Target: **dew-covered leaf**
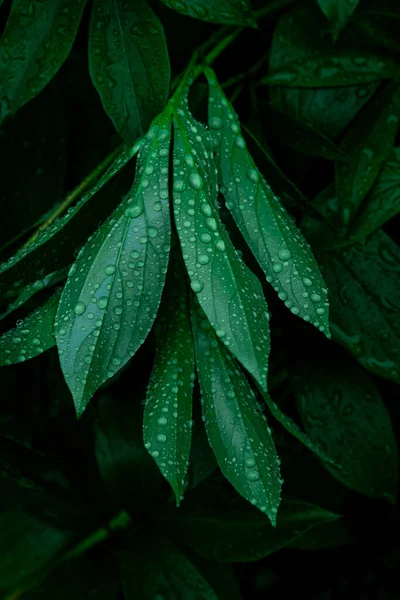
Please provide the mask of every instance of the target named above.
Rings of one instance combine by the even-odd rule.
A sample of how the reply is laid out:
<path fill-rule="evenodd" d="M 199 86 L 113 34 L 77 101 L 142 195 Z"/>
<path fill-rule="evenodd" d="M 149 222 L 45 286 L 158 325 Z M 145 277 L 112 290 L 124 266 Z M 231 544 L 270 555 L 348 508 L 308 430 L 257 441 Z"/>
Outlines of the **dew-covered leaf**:
<path fill-rule="evenodd" d="M 375 96 L 354 121 L 341 143 L 340 147 L 349 157 L 349 163 L 336 164 L 335 177 L 340 208 L 339 213 L 343 226 L 347 226 L 364 199 L 375 180 L 382 164 L 390 155 L 399 126 L 400 112 L 400 86 L 394 84 L 387 87 Z"/>
<path fill-rule="evenodd" d="M 213 137 L 214 149 L 217 153 L 223 193 L 226 199 L 226 204 L 243 236 L 264 272 L 268 281 L 277 292 L 279 297 L 293 313 L 312 323 L 329 336 L 327 290 L 314 257 L 309 246 L 297 228 L 292 218 L 285 210 L 257 168 L 249 152 L 241 135 L 240 123 L 232 106 L 227 100 L 212 71 L 207 69 L 206 74 L 210 85 L 209 108 L 209 122 Z"/>
<path fill-rule="evenodd" d="M 187 556 L 167 538 L 151 532 L 151 534 L 142 534 L 136 539 L 137 545 L 137 551 L 123 551 L 120 555 L 120 566 L 122 586 L 126 600 L 154 600 L 160 598 L 166 598 L 188 600 L 218 600 L 217 596 L 205 578 Z"/>
<path fill-rule="evenodd" d="M 108 195 L 105 186 L 113 183 L 113 179 L 137 152 L 139 145 L 132 147 L 125 147 L 117 152 L 115 159 L 107 171 L 91 189 L 83 195 L 77 203 L 51 225 L 41 231 L 36 238 L 24 246 L 6 262 L 0 264 L 0 287 L 1 291 L 17 282 L 19 286 L 45 276 L 44 275 L 69 264 L 74 252 L 82 245 L 93 230 L 93 215 L 96 214 L 96 222 L 101 221 L 107 216 L 115 205 L 115 198 Z M 76 227 L 75 217 L 79 214 L 79 227 Z M 90 201 L 95 194 L 98 194 L 94 205 Z"/>
<path fill-rule="evenodd" d="M 331 24 L 332 35 L 334 40 L 336 40 L 352 15 L 360 0 L 318 0 L 318 5 Z"/>
<path fill-rule="evenodd" d="M 119 134 L 129 143 L 133 143 L 137 137 L 145 133 L 154 117 L 164 108 L 168 95 L 170 75 L 170 66 L 163 26 L 145 0 L 94 0 L 91 17 L 89 43 L 89 64 L 92 81 L 99 93 L 104 107 Z"/>
<path fill-rule="evenodd" d="M 187 88 L 178 90 L 177 99 L 180 103 L 178 108 L 174 108 L 174 171 L 173 192 L 175 221 L 187 270 L 191 281 L 191 288 L 196 294 L 201 306 L 219 338 L 265 390 L 269 349 L 269 331 L 267 307 L 259 281 L 245 265 L 236 251 L 218 214 L 217 199 L 217 174 L 212 157 L 211 139 L 206 129 L 192 117 L 187 106 Z"/>
<path fill-rule="evenodd" d="M 280 463 L 270 429 L 253 392 L 246 378 L 234 359 L 219 341 L 198 305 L 197 301 L 193 300 L 192 318 L 197 370 L 200 386 L 203 418 L 209 441 L 222 472 L 240 494 L 269 517 L 271 523 L 275 525 L 280 499 L 281 484 Z"/>
<path fill-rule="evenodd" d="M 45 303 L 25 318 L 13 329 L 7 332 L 0 337 L 0 366 L 8 365 L 21 362 L 35 357 L 54 346 L 55 342 L 53 327 L 61 294 L 61 290 L 57 290 Z"/>
<path fill-rule="evenodd" d="M 400 297 L 400 248 L 380 229 L 368 241 L 364 246 L 353 246 L 335 254 L 328 253 L 320 255 L 320 262 L 329 289 L 331 330 L 333 339 L 347 348 L 364 367 L 373 373 L 400 383 L 400 321 L 399 317 Z"/>
<path fill-rule="evenodd" d="M 249 25 L 253 27 L 256 23 L 251 11 L 251 6 L 249 0 L 162 0 L 168 7 L 188 16 L 213 23 L 235 24 L 243 26 Z"/>
<path fill-rule="evenodd" d="M 349 234 L 358 238 L 364 238 L 380 227 L 389 220 L 400 212 L 400 146 L 393 149 L 392 153 L 383 165 L 369 193 L 355 216 Z"/>
<path fill-rule="evenodd" d="M 396 497 L 397 481 L 397 450 L 389 416 L 378 390 L 370 376 L 343 352 L 332 349 L 322 355 L 313 357 L 312 361 L 301 361 L 296 363 L 296 369 L 293 378 L 293 387 L 301 417 L 309 436 L 323 448 L 327 455 L 331 457 L 343 468 L 339 471 L 326 464 L 326 468 L 343 483 L 353 489 L 372 497 L 385 497 L 392 500 Z"/>
<path fill-rule="evenodd" d="M 157 348 L 155 361 L 147 393 L 143 422 L 143 438 L 146 449 L 154 459 L 163 475 L 171 485 L 175 493 L 177 506 L 182 499 L 185 487 L 191 444 L 192 410 L 192 399 L 194 376 L 194 350 L 190 322 L 188 299 L 185 278 L 179 270 L 175 276 L 171 273 L 171 277 L 167 284 L 162 306 L 156 322 L 156 338 Z"/>
<path fill-rule="evenodd" d="M 168 162 L 170 138 L 170 123 L 168 117 L 161 115 L 155 121 L 148 133 L 139 153 L 135 182 L 119 206 L 110 217 L 93 235 L 82 249 L 70 272 L 60 303 L 55 330 L 63 374 L 74 398 L 77 414 L 81 415 L 91 397 L 101 384 L 116 373 L 134 354 L 145 339 L 154 321 L 159 305 L 168 263 L 170 230 L 168 195 Z"/>
<path fill-rule="evenodd" d="M 86 0 L 76 0 L 72 3 L 68 0 L 51 0 L 51 2 L 33 2 L 29 0 L 13 0 L 11 11 L 4 31 L 0 40 L 0 96 L 1 100 L 0 115 L 0 123 L 7 117 L 15 112 L 28 101 L 38 94 L 57 72 L 69 54 L 79 26 Z"/>

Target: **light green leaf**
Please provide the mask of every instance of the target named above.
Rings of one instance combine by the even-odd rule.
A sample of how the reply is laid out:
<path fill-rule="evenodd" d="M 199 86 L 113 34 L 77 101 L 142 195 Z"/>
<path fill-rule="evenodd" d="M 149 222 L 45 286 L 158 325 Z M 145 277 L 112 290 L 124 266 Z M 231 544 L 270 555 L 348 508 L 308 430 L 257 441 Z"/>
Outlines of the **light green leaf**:
<path fill-rule="evenodd" d="M 86 0 L 76 0 L 72 3 L 68 0 L 51 0 L 51 2 L 33 2 L 29 0 L 14 0 L 6 26 L 0 41 L 0 123 L 8 116 L 13 113 L 39 93 L 57 72 L 69 54 L 79 26 Z"/>
<path fill-rule="evenodd" d="M 175 492 L 177 505 L 183 499 L 191 445 L 192 409 L 192 398 L 194 378 L 194 350 L 190 322 L 188 299 L 184 274 L 179 270 L 168 282 L 161 311 L 156 322 L 156 330 L 157 352 L 147 393 L 143 424 L 143 440 L 146 448 Z"/>
<path fill-rule="evenodd" d="M 320 255 L 320 263 L 330 291 L 331 321 L 331 328 L 333 339 L 346 347 L 364 367 L 373 373 L 400 383 L 400 322 L 399 317 L 400 295 L 400 248 L 380 229 L 368 241 L 364 246 L 354 246 L 335 254 L 328 253 Z"/>
<path fill-rule="evenodd" d="M 213 23 L 219 23 L 256 26 L 256 22 L 252 14 L 249 0 L 162 0 L 162 2 L 170 8 L 175 10 L 185 15 Z"/>
<path fill-rule="evenodd" d="M 155 121 L 142 145 L 139 155 L 135 181 L 131 189 L 111 216 L 96 232 L 82 249 L 70 272 L 60 303 L 56 326 L 56 335 L 62 370 L 74 399 L 77 414 L 81 415 L 92 396 L 102 383 L 119 371 L 134 354 L 145 339 L 154 321 L 160 301 L 169 255 L 170 223 L 168 197 L 168 162 L 170 138 L 170 119 L 162 115 Z"/>
<path fill-rule="evenodd" d="M 378 175 L 376 180 L 365 200 L 356 214 L 350 230 L 349 235 L 359 238 L 364 238 L 380 227 L 389 220 L 400 212 L 400 146 L 393 149 L 392 153 L 383 165 Z"/>
<path fill-rule="evenodd" d="M 318 5 L 329 21 L 331 23 L 333 39 L 336 40 L 350 18 L 358 4 L 359 0 L 318 0 Z"/>
<path fill-rule="evenodd" d="M 272 524 L 275 525 L 279 505 L 282 480 L 280 476 L 280 463 L 269 427 L 247 380 L 234 359 L 219 341 L 198 305 L 196 300 L 192 312 L 192 325 L 195 344 L 196 366 L 200 385 L 203 417 L 209 441 L 222 472 L 240 494 L 260 510 L 267 514 Z"/>
<path fill-rule="evenodd" d="M 392 500 L 396 497 L 397 481 L 397 448 L 389 417 L 381 397 L 370 376 L 358 365 L 347 357 L 343 352 L 334 351 L 331 346 L 331 351 L 315 357 L 310 362 L 301 361 L 296 364 L 293 386 L 299 410 L 305 427 L 311 439 L 322 446 L 327 455 L 332 457 L 343 468 L 339 471 L 326 464 L 326 468 L 340 481 L 351 488 L 372 497 L 385 497 Z"/>
<path fill-rule="evenodd" d="M 233 108 L 227 100 L 212 71 L 207 69 L 206 74 L 210 85 L 209 108 L 209 123 L 213 134 L 214 146 L 219 159 L 220 172 L 226 204 L 255 257 L 266 275 L 267 280 L 278 293 L 279 297 L 293 313 L 312 323 L 329 337 L 327 290 L 309 246 L 257 168 L 250 154 L 247 150 L 241 133 L 239 120 Z"/>
<path fill-rule="evenodd" d="M 168 52 L 163 28 L 160 22 L 145 0 L 94 0 L 91 17 L 89 41 L 89 64 L 92 81 L 100 95 L 104 107 L 119 134 L 129 143 L 133 143 L 138 136 L 145 133 L 154 117 L 164 108 L 168 96 L 170 76 L 170 68 Z"/>
<path fill-rule="evenodd" d="M 187 88 L 177 90 L 175 103 L 179 102 L 179 108 L 174 108 L 174 176 L 173 189 L 175 221 L 187 270 L 191 280 L 191 286 L 217 335 L 245 368 L 253 375 L 265 391 L 269 348 L 269 331 L 267 307 L 260 283 L 239 257 L 218 214 L 217 201 L 217 181 L 215 165 L 212 159 L 211 139 L 206 129 L 192 117 L 187 106 Z"/>
<path fill-rule="evenodd" d="M 400 85 L 388 86 L 372 100 L 356 119 L 346 134 L 340 146 L 343 151 L 350 156 L 350 163 L 336 164 L 335 173 L 336 186 L 339 202 L 341 220 L 344 227 L 348 225 L 377 177 L 381 165 L 390 155 L 399 126 L 400 112 Z"/>
<path fill-rule="evenodd" d="M 7 332 L 0 337 L 0 366 L 8 365 L 21 362 L 35 357 L 54 346 L 55 342 L 53 330 L 53 326 L 61 293 L 61 290 L 57 290 L 45 303 L 24 319 L 13 329 Z"/>

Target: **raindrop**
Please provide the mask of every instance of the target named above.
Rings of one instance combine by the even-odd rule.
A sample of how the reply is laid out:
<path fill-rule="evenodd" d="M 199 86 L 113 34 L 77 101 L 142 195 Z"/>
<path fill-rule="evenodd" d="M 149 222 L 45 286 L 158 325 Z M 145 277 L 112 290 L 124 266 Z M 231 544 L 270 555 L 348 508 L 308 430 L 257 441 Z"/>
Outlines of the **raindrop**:
<path fill-rule="evenodd" d="M 75 314 L 77 315 L 81 315 L 85 312 L 86 308 L 86 305 L 82 302 L 78 302 L 75 307 L 74 310 Z"/>

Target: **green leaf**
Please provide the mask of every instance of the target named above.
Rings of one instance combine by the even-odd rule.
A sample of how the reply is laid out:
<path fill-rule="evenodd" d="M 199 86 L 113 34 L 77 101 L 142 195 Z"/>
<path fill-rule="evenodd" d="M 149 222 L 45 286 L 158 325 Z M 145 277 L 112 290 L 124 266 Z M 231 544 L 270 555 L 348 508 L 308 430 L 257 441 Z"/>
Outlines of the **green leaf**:
<path fill-rule="evenodd" d="M 0 337 L 0 366 L 8 365 L 21 362 L 35 357 L 54 346 L 55 342 L 53 330 L 53 326 L 56 315 L 61 293 L 60 288 L 41 306 L 31 314 L 25 318 L 13 329 L 7 332 Z"/>
<path fill-rule="evenodd" d="M 236 24 L 242 26 L 250 25 L 255 26 L 256 22 L 252 14 L 249 0 L 162 0 L 162 2 L 170 8 L 175 10 L 185 15 L 213 23 Z"/>
<path fill-rule="evenodd" d="M 261 84 L 272 85 L 279 85 L 299 87 L 331 87 L 361 84 L 387 79 L 400 80 L 400 67 L 393 59 L 362 52 L 348 51 L 338 51 L 317 56 L 308 56 L 296 60 L 275 71 L 271 70 L 270 74 L 261 79 Z"/>
<path fill-rule="evenodd" d="M 161 310 L 156 322 L 156 332 L 157 352 L 147 393 L 143 424 L 143 437 L 146 448 L 175 492 L 176 500 L 178 507 L 183 497 L 190 454 L 192 418 L 192 400 L 194 377 L 194 350 L 190 323 L 188 299 L 184 274 L 178 270 L 168 283 Z M 174 269 L 178 269 L 175 261 Z"/>
<path fill-rule="evenodd" d="M 239 368 L 235 360 L 218 340 L 211 327 L 199 308 L 193 306 L 192 315 L 192 324 L 195 344 L 196 366 L 200 385 L 203 417 L 209 441 L 222 472 L 240 494 L 260 510 L 267 514 L 272 524 L 275 525 L 280 499 L 281 483 L 279 461 L 270 429 L 246 378 Z"/>
<path fill-rule="evenodd" d="M 356 363 L 350 360 L 343 352 L 334 351 L 329 351 L 317 356 L 307 363 L 303 361 L 296 363 L 296 369 L 293 378 L 293 387 L 301 417 L 308 434 L 314 441 L 322 446 L 327 455 L 332 457 L 342 468 L 339 472 L 326 463 L 325 466 L 337 479 L 352 489 L 372 497 L 395 498 L 397 486 L 397 449 L 390 419 L 379 392 L 370 376 Z"/>
<path fill-rule="evenodd" d="M 8 116 L 13 113 L 39 93 L 58 71 L 70 52 L 79 26 L 86 0 L 77 0 L 72 3 L 68 0 L 53 0 L 49 2 L 31 2 L 31 0 L 14 0 L 6 26 L 0 41 L 0 96 L 2 100 L 0 112 L 0 123 Z"/>
<path fill-rule="evenodd" d="M 354 218 L 349 234 L 357 238 L 364 238 L 375 231 L 389 220 L 400 212 L 400 146 L 393 149 L 392 153 L 383 165 L 369 193 Z"/>
<path fill-rule="evenodd" d="M 251 156 L 247 150 L 241 133 L 239 120 L 233 108 L 227 100 L 212 71 L 207 69 L 206 74 L 210 85 L 209 108 L 209 123 L 213 133 L 214 147 L 219 158 L 222 188 L 226 200 L 226 204 L 255 257 L 266 275 L 267 280 L 278 293 L 279 297 L 293 313 L 312 323 L 329 337 L 327 290 L 309 246 L 257 168 Z"/>
<path fill-rule="evenodd" d="M 170 138 L 170 122 L 162 114 L 154 123 L 146 137 L 139 154 L 135 181 L 131 189 L 111 216 L 96 232 L 82 249 L 70 272 L 60 302 L 56 326 L 56 336 L 63 373 L 73 396 L 77 414 L 81 415 L 95 391 L 126 364 L 144 341 L 154 321 L 159 305 L 169 257 L 170 226 L 168 196 L 168 162 Z"/>
<path fill-rule="evenodd" d="M 79 201 L 51 225 L 40 232 L 38 236 L 31 242 L 25 245 L 13 256 L 8 260 L 0 265 L 0 291 L 17 281 L 19 286 L 44 276 L 43 269 L 49 273 L 61 267 L 68 265 L 76 249 L 82 245 L 93 230 L 93 214 L 101 221 L 110 213 L 110 206 L 115 207 L 115 199 L 111 196 L 111 203 L 106 185 L 114 183 L 113 179 L 137 152 L 139 145 L 132 147 L 126 147 L 116 152 L 116 158 L 105 173 L 95 185 L 81 197 Z M 79 228 L 77 228 L 75 218 L 78 213 L 80 218 L 79 223 Z M 95 206 L 89 201 L 97 194 Z"/>
<path fill-rule="evenodd" d="M 400 325 L 399 316 L 400 294 L 400 248 L 382 231 L 377 231 L 363 247 L 353 246 L 336 254 L 321 254 L 320 261 L 330 291 L 331 321 L 332 338 L 347 348 L 364 367 L 373 373 L 400 383 Z"/>
<path fill-rule="evenodd" d="M 136 551 L 122 551 L 120 557 L 120 566 L 123 591 L 126 600 L 154 600 L 160 598 L 167 598 L 173 600 L 219 600 L 206 580 L 196 567 L 171 541 L 166 538 L 151 532 L 151 535 L 143 534 L 136 541 Z"/>
<path fill-rule="evenodd" d="M 170 75 L 170 66 L 163 26 L 145 0 L 95 0 L 91 15 L 89 45 L 89 64 L 92 81 L 100 95 L 104 107 L 119 134 L 129 143 L 133 143 L 137 138 L 145 133 L 154 117 L 164 108 L 168 96 Z"/>
<path fill-rule="evenodd" d="M 352 15 L 358 4 L 359 0 L 318 0 L 318 5 L 329 21 L 331 23 L 333 39 L 336 40 Z"/>
<path fill-rule="evenodd" d="M 187 270 L 191 280 L 191 286 L 217 335 L 241 363 L 255 378 L 265 391 L 269 348 L 269 331 L 267 307 L 259 281 L 245 265 L 234 248 L 218 215 L 216 170 L 212 158 L 211 140 L 209 134 L 201 124 L 194 120 L 187 107 L 187 88 L 177 90 L 175 103 L 180 102 L 179 108 L 174 108 L 174 173 L 173 192 L 175 221 Z"/>
<path fill-rule="evenodd" d="M 317 506 L 298 500 L 284 500 L 280 508 L 276 527 L 272 526 L 264 516 L 249 505 L 241 502 L 229 503 L 219 497 L 218 489 L 207 488 L 207 493 L 201 494 L 196 490 L 177 511 L 160 513 L 156 520 L 183 544 L 187 545 L 204 557 L 223 562 L 249 562 L 258 560 L 271 554 L 290 544 L 294 540 L 314 526 L 324 522 L 336 521 L 339 516 Z"/>
<path fill-rule="evenodd" d="M 400 111 L 400 85 L 392 85 L 387 87 L 373 98 L 356 119 L 346 134 L 340 146 L 343 151 L 350 157 L 350 163 L 336 164 L 335 177 L 340 210 L 339 215 L 342 225 L 347 226 L 362 202 L 377 177 L 380 167 L 390 154 L 399 127 Z"/>

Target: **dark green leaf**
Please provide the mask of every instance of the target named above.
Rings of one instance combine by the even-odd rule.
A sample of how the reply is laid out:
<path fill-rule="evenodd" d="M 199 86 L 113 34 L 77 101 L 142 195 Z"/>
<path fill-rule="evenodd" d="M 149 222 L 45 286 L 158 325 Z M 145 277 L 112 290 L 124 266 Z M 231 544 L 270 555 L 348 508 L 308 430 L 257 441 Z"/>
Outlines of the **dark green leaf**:
<path fill-rule="evenodd" d="M 355 120 L 341 143 L 340 148 L 350 157 L 350 164 L 344 163 L 337 163 L 335 172 L 336 186 L 339 202 L 339 215 L 342 225 L 347 226 L 365 197 L 375 180 L 382 164 L 389 157 L 399 127 L 400 111 L 400 85 L 388 86 L 371 101 Z"/>
<path fill-rule="evenodd" d="M 90 399 L 99 386 L 116 373 L 135 353 L 145 339 L 154 321 L 160 301 L 168 262 L 170 230 L 168 195 L 168 162 L 170 138 L 170 124 L 168 118 L 161 115 L 153 124 L 140 150 L 135 181 L 131 189 L 111 216 L 97 231 L 82 249 L 70 272 L 60 303 L 55 330 L 61 365 L 65 378 L 73 396 L 77 413 L 81 415 Z"/>
<path fill-rule="evenodd" d="M 118 132 L 128 143 L 132 143 L 147 131 L 152 120 L 164 107 L 168 96 L 170 75 L 169 57 L 162 25 L 145 0 L 94 0 L 91 18 L 89 44 L 89 62 L 91 78 L 100 95 L 104 107 Z"/>
<path fill-rule="evenodd" d="M 359 9 L 355 14 L 352 21 L 357 28 L 363 33 L 368 35 L 373 42 L 397 52 L 400 50 L 400 42 L 398 32 L 400 21 L 400 15 L 394 3 L 388 5 L 388 2 L 370 3 L 369 5 L 363 0 L 360 5 Z"/>
<path fill-rule="evenodd" d="M 223 563 L 209 560 L 192 551 L 187 548 L 187 555 L 191 561 L 205 578 L 217 595 L 218 600 L 243 600 L 233 566 L 228 563 Z"/>
<path fill-rule="evenodd" d="M 319 261 L 324 267 L 324 275 L 330 292 L 329 296 L 331 309 L 331 329 L 333 338 L 348 349 L 363 366 L 373 373 L 400 383 L 400 322 L 399 317 L 400 295 L 400 248 L 382 231 L 378 231 L 369 240 L 365 246 L 354 246 L 337 254 L 322 254 Z"/>
<path fill-rule="evenodd" d="M 76 0 L 72 3 L 68 0 L 53 0 L 49 2 L 33 2 L 29 0 L 14 0 L 11 9 L 7 24 L 0 41 L 0 96 L 1 100 L 0 117 L 0 123 L 8 116 L 16 111 L 27 102 L 39 93 L 57 72 L 69 54 L 77 32 L 86 0 Z"/>
<path fill-rule="evenodd" d="M 157 352 L 147 393 L 143 424 L 143 437 L 146 448 L 154 459 L 163 475 L 171 485 L 175 493 L 177 506 L 183 498 L 191 445 L 192 409 L 192 399 L 194 376 L 194 350 L 191 330 L 186 282 L 182 272 L 177 269 L 175 277 L 171 277 L 160 313 L 156 323 Z"/>
<path fill-rule="evenodd" d="M 206 580 L 192 562 L 168 539 L 150 532 L 142 535 L 136 541 L 137 551 L 125 551 L 121 553 L 120 563 L 122 586 L 126 600 L 152 600 L 163 598 L 170 600 L 219 600 Z"/>
<path fill-rule="evenodd" d="M 245 376 L 233 358 L 219 341 L 201 310 L 195 306 L 192 311 L 193 332 L 195 344 L 196 366 L 200 385 L 203 417 L 209 441 L 222 472 L 240 494 L 260 510 L 266 514 L 275 526 L 280 499 L 281 483 L 279 461 L 270 429 Z"/>
<path fill-rule="evenodd" d="M 318 0 L 318 4 L 322 11 L 328 19 L 331 24 L 333 39 L 336 40 L 342 30 L 346 25 L 358 4 L 359 0 Z"/>
<path fill-rule="evenodd" d="M 190 464 L 188 474 L 188 489 L 193 489 L 212 474 L 217 468 L 217 463 L 213 452 L 209 444 L 204 424 L 201 417 L 201 405 L 196 396 L 193 408 L 194 409 L 193 416 L 194 425 L 192 433 L 192 440 L 190 454 Z M 196 386 L 196 393 L 198 388 Z"/>
<path fill-rule="evenodd" d="M 339 520 L 335 521 L 328 521 L 314 527 L 297 538 L 291 543 L 289 547 L 301 550 L 316 550 L 334 548 L 351 544 L 355 541 L 343 521 Z"/>
<path fill-rule="evenodd" d="M 217 335 L 242 364 L 265 390 L 269 347 L 269 331 L 267 307 L 260 283 L 239 257 L 218 214 L 217 201 L 217 182 L 215 165 L 211 160 L 212 154 L 211 139 L 205 128 L 191 117 L 186 104 L 187 89 L 179 88 L 175 102 L 179 102 L 179 108 L 174 109 L 174 215 L 184 259 L 191 281 L 191 286 Z"/>
<path fill-rule="evenodd" d="M 209 68 L 206 72 L 210 86 L 209 109 L 209 123 L 213 133 L 214 143 L 219 159 L 223 190 L 227 206 L 250 248 L 266 275 L 267 281 L 273 285 L 279 297 L 293 313 L 311 322 L 318 328 L 329 336 L 329 328 L 327 290 L 310 248 L 293 221 L 258 170 L 250 154 L 246 149 L 244 140 L 241 134 L 239 120 L 233 108 L 227 100 L 216 80 L 213 72 Z"/>
<path fill-rule="evenodd" d="M 0 366 L 9 365 L 15 363 L 22 362 L 37 356 L 55 345 L 55 340 L 53 331 L 53 327 L 61 294 L 61 289 L 59 289 L 41 306 L 31 314 L 21 321 L 16 328 L 8 331 L 0 337 Z"/>
<path fill-rule="evenodd" d="M 185 15 L 213 23 L 218 23 L 235 24 L 243 26 L 248 25 L 254 26 L 256 23 L 252 14 L 249 0 L 162 0 L 168 7 L 177 11 Z"/>
<path fill-rule="evenodd" d="M 360 208 L 355 217 L 349 234 L 358 238 L 363 238 L 374 232 L 377 229 L 400 212 L 400 146 L 393 149 L 392 153 L 383 165 L 372 188 Z"/>
<path fill-rule="evenodd" d="M 394 500 L 397 488 L 397 450 L 389 416 L 378 391 L 369 375 L 356 363 L 352 361 L 341 351 L 331 349 L 330 353 L 325 352 L 307 363 L 303 361 L 297 363 L 293 383 L 294 391 L 302 420 L 309 436 L 324 449 L 325 453 L 343 468 L 339 471 L 326 464 L 326 468 L 342 482 L 351 488 L 372 497 L 384 497 Z"/>

